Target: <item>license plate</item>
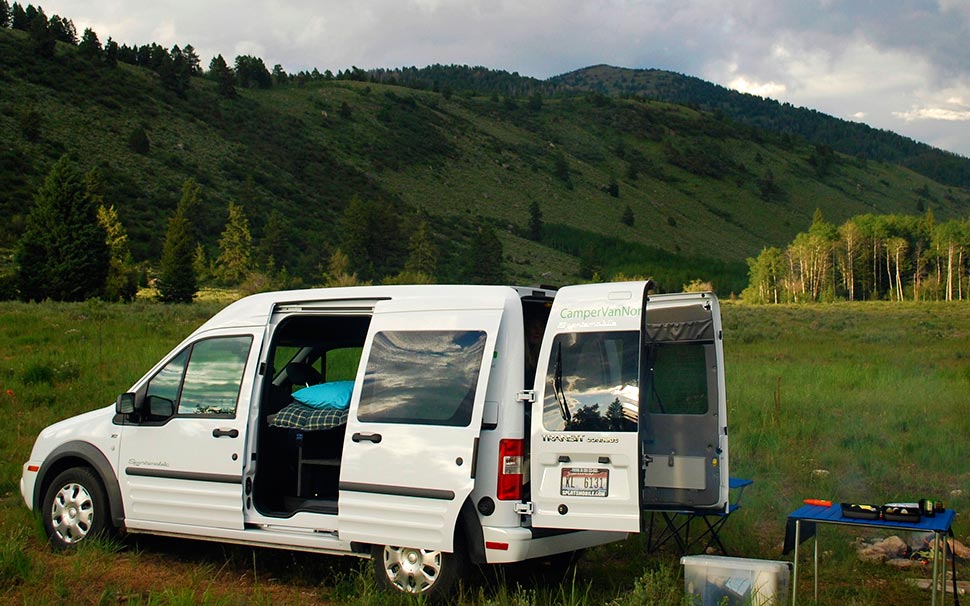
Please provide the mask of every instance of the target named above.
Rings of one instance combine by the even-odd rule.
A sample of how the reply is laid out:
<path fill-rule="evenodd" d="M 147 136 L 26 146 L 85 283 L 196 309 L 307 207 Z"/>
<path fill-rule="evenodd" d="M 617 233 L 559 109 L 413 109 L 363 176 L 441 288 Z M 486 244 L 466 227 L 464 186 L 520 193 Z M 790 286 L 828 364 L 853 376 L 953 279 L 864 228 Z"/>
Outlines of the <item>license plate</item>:
<path fill-rule="evenodd" d="M 561 468 L 561 496 L 598 497 L 607 497 L 609 486 L 609 470 L 600 468 Z"/>

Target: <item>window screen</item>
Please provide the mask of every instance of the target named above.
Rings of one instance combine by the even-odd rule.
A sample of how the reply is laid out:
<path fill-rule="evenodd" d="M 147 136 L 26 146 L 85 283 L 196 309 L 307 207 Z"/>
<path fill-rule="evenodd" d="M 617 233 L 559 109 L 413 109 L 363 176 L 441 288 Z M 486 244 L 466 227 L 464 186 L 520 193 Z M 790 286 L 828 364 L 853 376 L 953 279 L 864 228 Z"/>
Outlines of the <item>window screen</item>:
<path fill-rule="evenodd" d="M 713 345 L 701 343 L 689 343 L 675 344 L 664 343 L 650 345 L 648 365 L 652 368 L 652 384 L 648 410 L 652 413 L 667 414 L 706 414 L 708 410 L 708 382 L 710 375 L 707 359 L 709 355 L 713 356 Z"/>
<path fill-rule="evenodd" d="M 375 335 L 367 363 L 357 418 L 365 422 L 399 423 L 458 426 L 468 426 L 471 421 L 477 384 L 485 350 L 486 333 L 482 331 L 386 331 Z"/>

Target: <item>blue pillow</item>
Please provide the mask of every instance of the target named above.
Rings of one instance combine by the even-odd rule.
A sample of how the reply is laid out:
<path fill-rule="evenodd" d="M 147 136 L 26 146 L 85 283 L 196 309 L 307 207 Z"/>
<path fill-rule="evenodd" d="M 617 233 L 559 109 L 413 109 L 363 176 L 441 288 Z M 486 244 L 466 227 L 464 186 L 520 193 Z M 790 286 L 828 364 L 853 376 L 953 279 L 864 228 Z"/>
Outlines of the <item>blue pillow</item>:
<path fill-rule="evenodd" d="M 345 409 L 349 407 L 354 381 L 334 381 L 311 386 L 298 390 L 292 394 L 293 399 L 306 405 L 316 408 L 324 408 Z"/>

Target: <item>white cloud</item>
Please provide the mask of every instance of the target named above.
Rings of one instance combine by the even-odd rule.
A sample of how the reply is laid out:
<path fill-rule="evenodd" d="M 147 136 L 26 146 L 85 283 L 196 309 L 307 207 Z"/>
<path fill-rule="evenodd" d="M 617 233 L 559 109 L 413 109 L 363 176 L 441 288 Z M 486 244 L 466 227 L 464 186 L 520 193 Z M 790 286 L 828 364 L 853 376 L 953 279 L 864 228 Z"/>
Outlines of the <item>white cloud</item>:
<path fill-rule="evenodd" d="M 749 81 L 747 78 L 739 76 L 729 82 L 728 87 L 741 92 L 768 98 L 777 98 L 784 95 L 787 89 L 785 85 L 773 81 L 765 82 L 761 82 Z"/>
<path fill-rule="evenodd" d="M 893 112 L 893 115 L 908 122 L 912 122 L 922 120 L 932 120 L 962 122 L 970 122 L 970 109 L 951 109 L 939 107 L 928 107 L 918 108 L 914 107 L 908 111 L 902 112 Z"/>

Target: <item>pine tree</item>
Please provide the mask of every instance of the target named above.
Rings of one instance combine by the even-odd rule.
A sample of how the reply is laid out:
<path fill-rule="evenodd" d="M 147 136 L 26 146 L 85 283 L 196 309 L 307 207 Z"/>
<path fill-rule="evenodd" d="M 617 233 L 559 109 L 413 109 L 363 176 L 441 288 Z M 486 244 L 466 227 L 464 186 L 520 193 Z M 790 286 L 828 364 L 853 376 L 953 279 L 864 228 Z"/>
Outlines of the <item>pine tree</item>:
<path fill-rule="evenodd" d="M 33 301 L 48 299 L 68 301 L 80 301 L 101 295 L 109 265 L 109 256 L 105 232 L 98 221 L 96 207 L 92 202 L 92 196 L 79 169 L 73 161 L 64 156 L 52 168 L 34 199 L 35 203 L 27 219 L 23 236 L 16 246 L 15 257 L 20 295 L 24 300 Z"/>
<path fill-rule="evenodd" d="M 340 247 L 349 257 L 352 269 L 364 280 L 378 279 L 386 275 L 397 273 L 401 269 L 407 253 L 405 246 L 407 241 L 403 236 L 399 218 L 401 211 L 386 201 L 364 200 L 355 195 L 345 208 L 341 221 L 341 238 Z"/>
<path fill-rule="evenodd" d="M 287 240 L 285 236 L 287 232 L 283 216 L 279 211 L 274 209 L 270 214 L 263 231 L 263 235 L 258 245 L 258 257 L 260 265 L 269 272 L 274 272 L 281 267 L 285 266 L 287 258 L 285 246 Z"/>
<path fill-rule="evenodd" d="M 216 82 L 218 94 L 226 98 L 233 98 L 236 96 L 235 85 L 236 79 L 234 74 L 220 54 L 215 56 L 210 62 L 208 76 Z"/>
<path fill-rule="evenodd" d="M 427 221 L 421 221 L 409 240 L 409 255 L 404 267 L 407 272 L 424 275 L 433 278 L 437 269 L 438 253 L 430 232 L 430 227 Z"/>
<path fill-rule="evenodd" d="M 53 57 L 56 44 L 56 39 L 54 33 L 50 29 L 47 17 L 42 10 L 38 10 L 32 19 L 28 16 L 30 23 L 29 32 L 34 51 L 39 57 L 49 58 Z M 33 7 L 29 4 L 28 9 Z"/>
<path fill-rule="evenodd" d="M 492 227 L 486 224 L 480 226 L 472 240 L 469 258 L 468 275 L 469 281 L 478 284 L 501 284 L 505 281 L 503 245 Z"/>
<path fill-rule="evenodd" d="M 109 252 L 109 265 L 104 290 L 104 299 L 110 301 L 132 301 L 137 293 L 137 271 L 134 266 L 129 246 L 127 233 L 113 205 L 105 206 L 105 188 L 101 173 L 96 167 L 85 174 L 84 181 L 93 205 L 97 208 L 98 221 L 106 233 L 105 243 Z"/>
<path fill-rule="evenodd" d="M 78 41 L 75 27 L 72 21 L 66 18 L 62 18 L 57 15 L 53 15 L 49 21 L 49 28 L 56 41 L 60 41 L 72 45 L 77 45 Z"/>
<path fill-rule="evenodd" d="M 117 64 L 119 56 L 119 45 L 110 36 L 104 46 L 104 54 L 105 64 L 110 67 L 115 67 Z"/>
<path fill-rule="evenodd" d="M 567 160 L 565 156 L 562 152 L 558 152 L 554 160 L 554 175 L 563 182 L 569 190 L 573 190 L 573 184 L 571 180 L 570 168 Z"/>
<path fill-rule="evenodd" d="M 200 59 L 195 49 L 191 44 L 188 44 L 181 50 L 189 70 L 190 75 L 197 76 L 202 74 Z"/>
<path fill-rule="evenodd" d="M 607 191 L 609 195 L 615 198 L 619 198 L 619 185 L 617 179 L 612 175 L 610 181 L 607 187 Z"/>
<path fill-rule="evenodd" d="M 13 2 L 10 15 L 11 27 L 18 30 L 25 31 L 29 30 L 29 23 L 27 19 L 26 13 L 22 5 L 18 2 Z"/>
<path fill-rule="evenodd" d="M 82 38 L 78 46 L 78 52 L 80 56 L 90 61 L 96 61 L 100 59 L 102 52 L 102 46 L 96 33 L 90 28 L 86 28 L 83 33 Z"/>
<path fill-rule="evenodd" d="M 235 68 L 236 78 L 239 85 L 245 88 L 270 88 L 272 85 L 272 77 L 261 58 L 248 55 L 236 56 L 235 63 Z"/>
<path fill-rule="evenodd" d="M 539 241 L 541 240 L 543 227 L 543 216 L 537 201 L 533 200 L 530 204 L 529 209 L 529 221 L 528 230 L 529 236 L 532 240 Z"/>
<path fill-rule="evenodd" d="M 10 11 L 10 7 L 6 0 L 0 0 L 0 28 L 6 28 L 10 26 L 11 16 Z"/>
<path fill-rule="evenodd" d="M 184 97 L 190 85 L 192 73 L 192 69 L 184 51 L 176 45 L 170 51 L 172 73 L 170 85 L 170 89 L 174 91 L 180 96 Z"/>
<path fill-rule="evenodd" d="M 288 74 L 286 73 L 281 64 L 275 64 L 272 71 L 272 76 L 274 84 L 279 85 L 283 85 L 287 83 L 289 78 Z"/>
<path fill-rule="evenodd" d="M 147 154 L 150 149 L 150 141 L 147 136 L 144 126 L 136 126 L 129 136 L 128 141 L 128 147 L 134 152 L 143 155 Z"/>
<path fill-rule="evenodd" d="M 332 254 L 329 260 L 327 272 L 325 276 L 325 284 L 329 287 L 336 287 L 366 285 L 370 283 L 359 280 L 356 272 L 350 273 L 350 263 L 348 255 L 338 248 Z"/>
<path fill-rule="evenodd" d="M 159 299 L 163 302 L 172 303 L 191 302 L 197 289 L 197 278 L 193 263 L 194 259 L 195 249 L 188 217 L 192 210 L 199 205 L 200 187 L 190 178 L 183 184 L 183 194 L 174 215 L 170 218 L 162 253 L 160 274 L 158 280 Z"/>
<path fill-rule="evenodd" d="M 248 220 L 242 207 L 231 201 L 228 206 L 228 219 L 219 241 L 220 254 L 216 260 L 216 270 L 219 278 L 228 284 L 240 284 L 252 268 L 251 252 L 252 248 L 252 240 Z"/>
<path fill-rule="evenodd" d="M 123 226 L 113 205 L 106 207 L 102 203 L 98 208 L 98 220 L 106 233 L 106 241 L 109 251 L 109 266 L 104 289 L 104 299 L 110 301 L 120 300 L 127 301 L 133 300 L 137 291 L 137 273 L 133 266 L 128 240 L 127 233 Z"/>
<path fill-rule="evenodd" d="M 631 207 L 628 204 L 624 209 L 623 213 L 621 217 L 621 222 L 625 225 L 629 226 L 633 226 L 635 219 L 633 211 Z"/>

